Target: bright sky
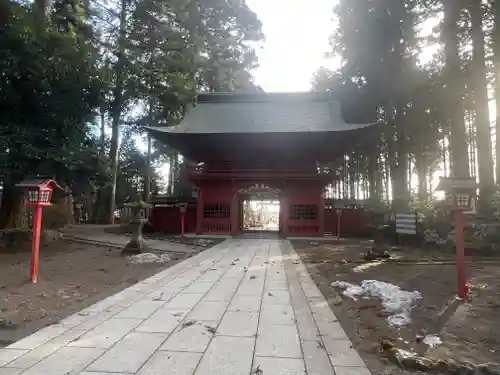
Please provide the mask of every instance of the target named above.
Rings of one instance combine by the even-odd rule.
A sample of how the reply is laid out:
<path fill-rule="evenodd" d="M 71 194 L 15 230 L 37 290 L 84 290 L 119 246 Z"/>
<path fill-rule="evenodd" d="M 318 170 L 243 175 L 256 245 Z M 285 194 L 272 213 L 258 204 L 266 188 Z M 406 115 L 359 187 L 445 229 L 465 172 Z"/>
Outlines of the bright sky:
<path fill-rule="evenodd" d="M 321 66 L 331 67 L 336 65 L 334 60 L 324 59 L 324 53 L 332 51 L 328 43 L 328 39 L 335 29 L 335 24 L 332 20 L 334 6 L 337 0 L 311 0 L 307 1 L 289 0 L 247 0 L 247 3 L 252 10 L 257 13 L 263 24 L 263 29 L 266 39 L 261 49 L 257 49 L 260 67 L 254 72 L 256 83 L 268 92 L 285 91 L 309 91 L 311 87 L 311 79 L 314 72 Z"/>

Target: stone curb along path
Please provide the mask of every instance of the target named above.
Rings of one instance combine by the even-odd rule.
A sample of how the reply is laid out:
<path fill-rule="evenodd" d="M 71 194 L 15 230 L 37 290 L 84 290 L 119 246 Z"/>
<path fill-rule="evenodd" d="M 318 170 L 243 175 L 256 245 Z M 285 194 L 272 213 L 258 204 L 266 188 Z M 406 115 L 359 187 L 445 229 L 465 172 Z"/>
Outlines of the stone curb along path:
<path fill-rule="evenodd" d="M 239 240 L 231 239 L 202 252 L 91 306 L 59 322 L 0 350 L 0 375 L 132 375 L 249 375 L 371 375 L 365 365 L 289 242 L 277 240 Z"/>
<path fill-rule="evenodd" d="M 144 242 L 147 247 L 153 251 L 170 253 L 178 255 L 198 253 L 204 249 L 203 247 L 190 246 L 167 241 L 145 239 Z M 89 244 L 99 246 L 103 246 L 112 248 L 121 249 L 129 242 L 130 238 L 120 238 L 120 236 L 115 235 L 111 235 L 106 238 L 96 240 L 95 237 L 90 237 L 69 235 L 65 235 L 63 238 L 70 241 Z"/>

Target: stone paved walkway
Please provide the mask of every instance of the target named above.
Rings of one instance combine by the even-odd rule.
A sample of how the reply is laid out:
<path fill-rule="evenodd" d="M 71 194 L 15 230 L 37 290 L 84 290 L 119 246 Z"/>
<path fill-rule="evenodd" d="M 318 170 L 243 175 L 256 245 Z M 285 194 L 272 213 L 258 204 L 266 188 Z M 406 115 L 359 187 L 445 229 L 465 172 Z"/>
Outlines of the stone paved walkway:
<path fill-rule="evenodd" d="M 228 240 L 79 312 L 20 341 L 0 350 L 0 375 L 124 375 L 128 374 L 149 375 L 356 375 L 370 375 L 364 364 L 288 241 L 270 240 Z"/>

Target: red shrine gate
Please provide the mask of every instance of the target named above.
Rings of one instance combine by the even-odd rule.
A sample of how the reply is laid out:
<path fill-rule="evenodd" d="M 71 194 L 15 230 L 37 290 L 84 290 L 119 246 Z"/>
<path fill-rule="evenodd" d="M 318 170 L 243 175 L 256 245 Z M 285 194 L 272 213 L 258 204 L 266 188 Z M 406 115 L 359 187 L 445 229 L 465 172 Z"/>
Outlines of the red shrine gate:
<path fill-rule="evenodd" d="M 244 196 L 258 196 L 271 197 L 280 202 L 280 216 L 279 225 L 280 233 L 284 236 L 322 236 L 324 231 L 323 226 L 323 213 L 324 209 L 323 194 L 323 188 L 326 182 L 326 175 L 319 175 L 316 170 L 285 170 L 281 169 L 271 170 L 256 169 L 252 170 L 215 170 L 208 168 L 196 168 L 190 175 L 198 187 L 197 208 L 197 234 L 211 233 L 235 235 L 242 231 L 243 223 L 242 217 L 243 213 L 242 203 Z"/>
<path fill-rule="evenodd" d="M 279 232 L 283 236 L 323 236 L 325 231 L 324 224 L 325 203 L 323 197 L 324 188 L 335 178 L 332 170 L 324 165 L 347 152 L 359 138 L 373 128 L 371 124 L 349 125 L 342 118 L 339 103 L 324 94 L 301 93 L 297 94 L 209 94 L 199 95 L 197 105 L 189 110 L 183 122 L 178 126 L 162 128 L 148 128 L 156 138 L 177 150 L 189 160 L 197 162 L 188 171 L 189 179 L 197 189 L 196 216 L 196 234 L 236 235 L 242 231 L 242 202 L 244 197 L 253 196 L 271 197 L 280 202 Z"/>

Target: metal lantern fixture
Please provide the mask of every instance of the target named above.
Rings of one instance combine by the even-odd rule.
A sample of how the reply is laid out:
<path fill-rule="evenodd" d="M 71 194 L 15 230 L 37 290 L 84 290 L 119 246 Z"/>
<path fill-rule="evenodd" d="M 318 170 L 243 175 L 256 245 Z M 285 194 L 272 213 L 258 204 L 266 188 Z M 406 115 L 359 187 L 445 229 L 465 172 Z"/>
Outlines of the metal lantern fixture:
<path fill-rule="evenodd" d="M 458 193 L 453 196 L 454 201 L 453 202 L 453 206 L 455 209 L 468 210 L 472 208 L 472 202 L 473 198 L 472 197 L 469 193 L 465 192 L 466 193 Z"/>
<path fill-rule="evenodd" d="M 180 213 L 185 214 L 187 211 L 187 205 L 189 204 L 185 203 L 179 203 L 175 205 L 180 208 Z"/>
<path fill-rule="evenodd" d="M 38 186 L 34 187 L 28 189 L 28 204 L 33 205 L 39 205 L 46 206 L 50 205 L 53 189 L 51 186 L 43 185 Z"/>
<path fill-rule="evenodd" d="M 441 180 L 435 190 L 445 192 L 446 200 L 453 211 L 459 210 L 460 211 L 474 211 L 476 192 L 478 185 L 475 180 L 467 179 L 446 178 Z"/>

